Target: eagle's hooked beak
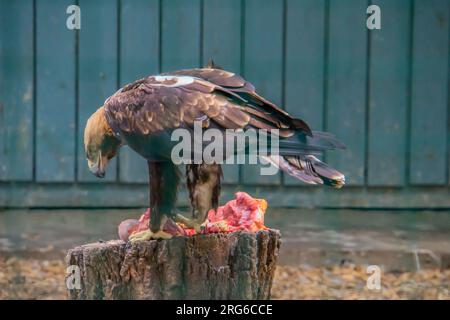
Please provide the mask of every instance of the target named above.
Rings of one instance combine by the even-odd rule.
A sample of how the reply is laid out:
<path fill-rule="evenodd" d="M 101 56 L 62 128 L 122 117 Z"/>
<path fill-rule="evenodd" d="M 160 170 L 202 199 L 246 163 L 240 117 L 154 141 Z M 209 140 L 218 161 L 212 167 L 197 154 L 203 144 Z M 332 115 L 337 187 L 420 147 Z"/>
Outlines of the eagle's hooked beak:
<path fill-rule="evenodd" d="M 90 162 L 88 163 L 89 169 L 94 175 L 100 178 L 104 178 L 105 176 L 105 170 L 107 161 L 104 161 L 103 157 L 102 157 L 100 152 L 98 158 L 97 162 Z"/>

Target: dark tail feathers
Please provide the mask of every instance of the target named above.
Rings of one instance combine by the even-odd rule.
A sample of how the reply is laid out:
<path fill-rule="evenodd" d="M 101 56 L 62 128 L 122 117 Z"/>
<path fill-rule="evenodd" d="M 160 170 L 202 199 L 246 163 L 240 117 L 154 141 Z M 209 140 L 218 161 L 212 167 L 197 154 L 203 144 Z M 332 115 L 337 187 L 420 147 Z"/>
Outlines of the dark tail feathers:
<path fill-rule="evenodd" d="M 321 184 L 330 186 L 336 188 L 341 188 L 345 183 L 345 176 L 338 171 L 332 168 L 312 155 L 296 156 L 289 156 L 271 155 L 264 157 L 265 160 L 271 163 L 284 172 L 300 180 L 309 184 Z"/>

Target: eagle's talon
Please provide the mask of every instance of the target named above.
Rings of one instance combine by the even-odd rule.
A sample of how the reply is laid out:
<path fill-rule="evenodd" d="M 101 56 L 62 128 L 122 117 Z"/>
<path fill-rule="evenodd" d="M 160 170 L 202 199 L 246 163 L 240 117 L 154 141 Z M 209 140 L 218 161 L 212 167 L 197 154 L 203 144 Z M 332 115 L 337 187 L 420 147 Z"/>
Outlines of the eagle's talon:
<path fill-rule="evenodd" d="M 173 236 L 173 235 L 164 231 L 160 230 L 159 231 L 153 234 L 152 239 L 160 239 L 167 240 L 172 238 Z"/>
<path fill-rule="evenodd" d="M 208 220 L 207 218 L 199 227 L 199 230 L 201 230 L 197 233 L 206 233 L 207 225 L 209 221 Z"/>
<path fill-rule="evenodd" d="M 198 234 L 202 234 L 206 233 L 206 227 L 208 220 L 206 220 L 206 221 L 200 224 L 201 223 L 193 221 L 193 228 L 196 232 Z"/>
<path fill-rule="evenodd" d="M 153 234 L 149 229 L 142 231 L 134 233 L 135 234 L 130 235 L 128 240 L 133 243 L 139 241 L 146 241 L 150 240 Z"/>
<path fill-rule="evenodd" d="M 173 237 L 174 236 L 170 234 L 161 230 L 157 231 L 159 232 L 154 233 L 148 229 L 147 230 L 141 231 L 131 235 L 128 240 L 133 243 L 139 241 L 146 241 L 154 239 L 165 239 L 165 240 L 169 239 Z"/>
<path fill-rule="evenodd" d="M 201 225 L 199 224 L 194 224 L 194 229 L 197 234 L 203 233 L 203 229 Z"/>
<path fill-rule="evenodd" d="M 200 221 L 200 222 L 195 219 L 191 219 L 187 218 L 181 214 L 177 214 L 175 217 L 176 222 L 181 223 L 185 226 L 189 228 L 194 229 L 196 233 L 205 233 L 206 229 L 206 225 L 208 222 L 207 218 L 205 221 Z"/>

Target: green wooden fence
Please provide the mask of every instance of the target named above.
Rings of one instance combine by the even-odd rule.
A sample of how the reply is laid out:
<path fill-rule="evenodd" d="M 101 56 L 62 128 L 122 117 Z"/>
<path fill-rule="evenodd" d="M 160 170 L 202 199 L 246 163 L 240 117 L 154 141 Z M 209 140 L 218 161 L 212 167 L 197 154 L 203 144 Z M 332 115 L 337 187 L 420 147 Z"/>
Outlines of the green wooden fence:
<path fill-rule="evenodd" d="M 139 77 L 164 71 L 202 66 L 210 57 L 227 69 L 241 74 L 256 85 L 259 92 L 295 115 L 303 118 L 318 130 L 327 130 L 337 135 L 348 147 L 347 151 L 328 153 L 325 160 L 346 174 L 349 185 L 340 190 L 306 186 L 286 176 L 261 177 L 255 166 L 225 167 L 225 200 L 236 190 L 247 190 L 253 195 L 268 198 L 271 205 L 280 206 L 450 208 L 449 166 L 450 132 L 449 107 L 449 0 L 100 0 L 0 0 L 0 207 L 86 207 L 145 206 L 147 201 L 147 171 L 144 161 L 129 150 L 122 150 L 120 156 L 111 163 L 106 179 L 100 181 L 88 172 L 83 150 L 82 136 L 86 119 L 117 88 Z M 75 3 L 81 7 L 81 31 L 66 29 L 66 7 Z M 368 30 L 366 9 L 372 3 L 381 7 L 382 30 Z M 181 193 L 180 204 L 186 204 L 185 193 Z"/>

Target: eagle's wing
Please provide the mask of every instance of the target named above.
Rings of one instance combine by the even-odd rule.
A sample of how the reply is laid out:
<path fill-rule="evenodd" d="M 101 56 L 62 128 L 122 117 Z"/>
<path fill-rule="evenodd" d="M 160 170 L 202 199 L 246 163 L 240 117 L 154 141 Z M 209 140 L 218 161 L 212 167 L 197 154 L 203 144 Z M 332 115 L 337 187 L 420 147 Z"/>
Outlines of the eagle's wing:
<path fill-rule="evenodd" d="M 225 70 L 213 68 L 197 68 L 195 69 L 186 69 L 166 74 L 169 75 L 185 75 L 200 78 L 227 89 L 235 93 L 247 102 L 247 106 L 252 107 L 252 109 L 246 109 L 246 111 L 265 120 L 270 120 L 266 118 L 270 117 L 272 122 L 278 120 L 279 129 L 288 127 L 298 129 L 311 136 L 311 130 L 307 124 L 301 119 L 292 118 L 289 114 L 271 102 L 256 93 L 255 88 L 252 84 L 236 74 Z"/>
<path fill-rule="evenodd" d="M 252 84 L 248 82 L 246 82 L 243 78 L 236 74 L 225 70 L 212 68 L 196 68 L 194 69 L 186 69 L 162 74 L 166 75 L 189 76 L 205 80 L 220 86 L 232 88 L 240 88 L 245 87 L 249 90 L 255 90 Z"/>
<path fill-rule="evenodd" d="M 330 149 L 344 148 L 343 144 L 329 134 L 321 132 L 313 132 L 304 121 L 294 118 L 271 102 L 258 95 L 251 84 L 235 74 L 219 69 L 205 68 L 197 69 L 183 70 L 172 73 L 144 78 L 126 86 L 107 99 L 104 106 L 108 122 L 114 131 L 120 131 L 133 136 L 146 136 L 171 129 L 182 127 L 192 127 L 195 121 L 202 121 L 203 128 L 212 127 L 222 129 L 278 129 L 280 138 L 279 145 L 279 156 L 269 155 L 268 160 L 289 174 L 308 183 L 321 183 L 340 188 L 344 183 L 345 177 L 334 169 L 330 168 L 311 155 Z"/>
<path fill-rule="evenodd" d="M 210 124 L 223 129 L 234 129 L 250 127 L 261 129 L 280 129 L 280 136 L 287 137 L 299 131 L 310 136 L 311 131 L 307 124 L 301 120 L 293 118 L 281 109 L 258 95 L 251 84 L 235 74 L 219 69 L 190 69 L 162 75 L 148 77 L 134 82 L 126 86 L 105 101 L 105 109 L 110 124 L 121 131 L 142 135 L 146 135 L 172 128 L 177 128 L 181 126 L 192 126 L 195 120 L 203 121 L 204 127 L 209 127 Z"/>

